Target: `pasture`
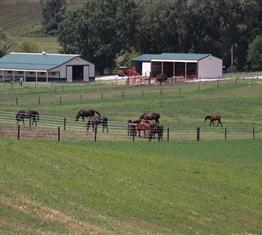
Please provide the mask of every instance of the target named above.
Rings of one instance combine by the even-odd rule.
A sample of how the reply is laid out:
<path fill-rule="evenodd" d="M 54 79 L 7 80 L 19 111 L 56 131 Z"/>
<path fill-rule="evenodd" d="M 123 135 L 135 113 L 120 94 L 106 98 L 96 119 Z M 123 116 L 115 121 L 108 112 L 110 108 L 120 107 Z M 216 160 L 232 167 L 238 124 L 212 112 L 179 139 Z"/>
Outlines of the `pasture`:
<path fill-rule="evenodd" d="M 149 143 L 141 142 L 101 142 L 93 143 L 84 141 L 80 142 L 62 142 L 58 144 L 54 142 L 30 140 L 19 141 L 0 138 L 0 193 L 0 233 L 5 234 L 135 234 L 261 234 L 262 204 L 262 174 L 261 141 L 242 141 L 190 142 Z"/>
<path fill-rule="evenodd" d="M 230 80 L 218 82 L 190 83 L 176 84 L 169 86 L 134 87 L 109 83 L 75 84 L 11 84 L 0 84 L 0 111 L 9 113 L 4 119 L 0 114 L 0 126 L 16 126 L 14 114 L 21 109 L 33 109 L 40 112 L 40 123 L 35 129 L 47 128 L 51 123 L 47 117 L 69 118 L 73 124 L 77 111 L 82 108 L 98 110 L 112 122 L 121 122 L 127 124 L 128 119 L 137 119 L 142 112 L 155 111 L 161 114 L 160 122 L 170 128 L 175 141 L 149 143 L 145 141 L 127 142 L 115 138 L 116 133 L 105 141 L 101 140 L 95 143 L 86 140 L 76 141 L 75 135 L 71 136 L 74 141 L 35 140 L 23 139 L 19 141 L 8 138 L 0 132 L 0 234 L 40 234 L 185 234 L 261 234 L 262 204 L 262 162 L 261 158 L 262 150 L 261 137 L 257 136 L 257 140 L 251 140 L 250 128 L 255 125 L 257 129 L 262 128 L 262 84 L 259 80 L 249 81 L 239 81 Z M 243 132 L 237 132 L 226 142 L 207 137 L 207 141 L 181 141 L 180 135 L 185 130 L 195 130 L 197 126 L 210 131 L 223 131 L 222 127 L 210 127 L 204 121 L 205 115 L 219 112 L 223 117 L 223 125 L 231 129 L 240 128 Z M 109 125 L 109 133 L 113 132 Z"/>
<path fill-rule="evenodd" d="M 109 125 L 121 125 L 122 135 L 126 136 L 127 120 L 133 120 L 138 119 L 141 114 L 145 112 L 159 112 L 161 116 L 160 121 L 166 128 L 170 127 L 170 137 L 178 141 L 184 139 L 194 140 L 196 133 L 196 128 L 200 126 L 204 139 L 224 139 L 224 129 L 226 126 L 229 133 L 228 137 L 232 139 L 244 138 L 248 139 L 252 138 L 252 129 L 255 127 L 257 139 L 262 137 L 262 112 L 261 99 L 262 85 L 259 80 L 226 80 L 217 82 L 186 83 L 167 86 L 134 86 L 117 85 L 113 83 L 69 84 L 23 84 L 23 85 L 6 83 L 0 85 L 0 97 L 1 111 L 8 112 L 5 121 L 8 119 L 10 123 L 16 124 L 14 118 L 16 112 L 21 109 L 30 109 L 37 110 L 42 118 L 38 125 L 48 125 L 63 126 L 64 117 L 68 118 L 68 123 L 74 126 L 77 123 L 74 121 L 77 111 L 81 109 L 94 109 L 98 111 L 109 119 Z M 205 115 L 218 114 L 222 115 L 223 127 L 209 127 L 209 122 L 204 121 Z M 78 122 L 84 131 L 84 122 Z M 54 118 L 60 122 L 50 121 Z M 3 121 L 2 113 L 0 119 Z"/>

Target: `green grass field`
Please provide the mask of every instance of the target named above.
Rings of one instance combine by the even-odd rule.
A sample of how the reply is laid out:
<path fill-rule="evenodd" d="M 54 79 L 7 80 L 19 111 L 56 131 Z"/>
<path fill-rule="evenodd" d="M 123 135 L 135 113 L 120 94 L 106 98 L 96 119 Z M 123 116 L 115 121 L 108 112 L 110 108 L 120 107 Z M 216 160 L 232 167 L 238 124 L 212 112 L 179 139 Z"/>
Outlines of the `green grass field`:
<path fill-rule="evenodd" d="M 98 110 L 110 120 L 126 123 L 128 119 L 137 119 L 144 111 L 158 111 L 161 115 L 161 123 L 172 128 L 177 141 L 150 143 L 146 141 L 99 141 L 95 143 L 91 141 L 63 141 L 58 143 L 54 140 L 12 140 L 1 134 L 0 141 L 0 234 L 220 234 L 262 234 L 262 204 L 262 147 L 261 136 L 257 136 L 257 140 L 251 140 L 241 132 L 229 141 L 179 141 L 178 135 L 179 129 L 200 127 L 212 130 L 221 129 L 209 126 L 203 120 L 206 115 L 212 113 L 220 113 L 223 117 L 223 122 L 229 129 L 236 128 L 248 129 L 253 125 L 262 128 L 262 85 L 260 81 L 231 81 L 212 82 L 198 83 L 179 84 L 168 86 L 131 87 L 100 83 L 84 84 L 23 84 L 0 84 L 0 102 L 1 110 L 14 114 L 19 109 L 37 109 L 41 116 L 47 115 L 52 116 L 74 118 L 77 111 L 82 108 Z M 231 140 L 238 136 L 245 140 Z M 14 117 L 10 116 L 11 121 L 15 127 Z M 3 120 L 0 116 L 0 123 L 4 124 Z M 39 127 L 43 121 L 40 117 Z M 63 99 L 60 105 L 60 95 Z M 40 96 L 41 102 L 37 104 Z"/>
<path fill-rule="evenodd" d="M 172 143 L 149 143 L 101 142 L 95 143 L 79 142 L 75 143 L 65 142 L 59 144 L 47 141 L 13 141 L 1 137 L 0 142 L 0 168 L 1 172 L 0 181 L 0 234 L 163 234 L 261 234 L 262 230 L 261 220 L 262 216 L 262 178 L 261 141 L 200 142 Z"/>

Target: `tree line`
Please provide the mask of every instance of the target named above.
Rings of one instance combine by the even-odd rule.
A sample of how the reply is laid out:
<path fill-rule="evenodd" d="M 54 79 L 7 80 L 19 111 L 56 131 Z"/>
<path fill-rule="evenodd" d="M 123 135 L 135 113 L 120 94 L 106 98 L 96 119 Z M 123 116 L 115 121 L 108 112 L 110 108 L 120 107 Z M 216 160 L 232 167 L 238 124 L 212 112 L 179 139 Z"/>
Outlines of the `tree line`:
<path fill-rule="evenodd" d="M 130 57 L 143 53 L 179 52 L 184 53 L 209 53 L 222 59 L 225 66 L 228 70 L 257 70 L 262 69 L 262 0 L 240 0 L 125 0 L 86 0 L 74 6 L 68 7 L 65 0 L 42 0 L 43 25 L 46 33 L 52 35 L 56 35 L 63 53 L 79 53 L 85 58 L 96 64 L 97 71 L 102 74 L 108 69 L 112 69 L 118 64 L 122 65 L 130 63 Z"/>

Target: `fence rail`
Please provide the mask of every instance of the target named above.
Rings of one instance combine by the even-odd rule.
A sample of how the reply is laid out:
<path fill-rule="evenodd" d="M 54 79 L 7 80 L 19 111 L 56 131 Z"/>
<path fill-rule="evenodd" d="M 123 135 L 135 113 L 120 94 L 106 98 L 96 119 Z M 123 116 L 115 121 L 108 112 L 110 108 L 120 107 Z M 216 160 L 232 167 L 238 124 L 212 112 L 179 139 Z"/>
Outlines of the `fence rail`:
<path fill-rule="evenodd" d="M 113 121 L 109 121 L 108 126 L 109 132 L 102 132 L 102 126 L 97 126 L 97 128 L 87 130 L 86 123 L 81 120 L 77 122 L 71 118 L 48 116 L 41 115 L 37 126 L 31 125 L 29 120 L 25 120 L 25 125 L 21 122 L 17 125 L 15 118 L 15 113 L 0 111 L 0 136 L 5 136 L 13 138 L 22 139 L 32 138 L 37 139 L 47 139 L 60 141 L 63 140 L 69 140 L 73 141 L 78 140 L 83 140 L 98 141 L 102 140 L 109 141 L 149 141 L 149 136 L 147 131 L 145 137 L 143 131 L 140 138 L 137 133 L 131 133 L 127 122 Z M 221 140 L 252 139 L 262 139 L 262 127 L 253 125 L 239 128 L 237 127 L 208 127 L 210 126 L 202 127 L 172 127 L 164 126 L 162 141 L 191 141 L 214 140 Z M 152 140 L 157 140 L 157 134 Z"/>

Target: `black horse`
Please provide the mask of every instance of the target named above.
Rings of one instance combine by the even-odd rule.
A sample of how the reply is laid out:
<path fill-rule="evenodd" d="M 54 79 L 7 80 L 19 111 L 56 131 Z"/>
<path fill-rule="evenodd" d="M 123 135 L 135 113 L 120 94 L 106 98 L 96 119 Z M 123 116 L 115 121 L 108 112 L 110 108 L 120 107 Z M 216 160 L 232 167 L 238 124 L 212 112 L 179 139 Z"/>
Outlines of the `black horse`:
<path fill-rule="evenodd" d="M 92 127 L 93 132 L 95 130 L 95 126 L 99 125 L 101 124 L 103 128 L 103 133 L 105 129 L 106 129 L 108 133 L 108 118 L 107 118 L 103 116 L 93 116 L 91 117 L 90 117 L 87 123 L 87 129 L 88 131 L 91 125 Z"/>
<path fill-rule="evenodd" d="M 217 126 L 220 124 L 222 128 L 222 122 L 221 121 L 222 117 L 219 115 L 214 115 L 210 116 L 206 116 L 205 118 L 205 122 L 207 120 L 210 120 L 210 127 L 212 123 L 214 127 L 215 126 L 214 122 L 217 121 L 217 123 L 218 121 Z"/>
<path fill-rule="evenodd" d="M 37 122 L 40 120 L 39 113 L 37 111 L 31 110 L 21 110 L 17 112 L 16 117 L 17 124 L 21 121 L 23 121 L 23 125 L 24 123 L 24 119 L 28 119 L 33 122 L 30 124 L 37 126 Z"/>
<path fill-rule="evenodd" d="M 144 113 L 140 116 L 140 120 L 144 119 L 145 120 L 155 120 L 157 125 L 158 123 L 159 125 L 160 114 L 158 113 L 152 112 L 148 112 L 150 113 Z"/>
<path fill-rule="evenodd" d="M 90 117 L 95 116 L 96 113 L 99 117 L 101 116 L 100 113 L 95 110 L 91 109 L 88 110 L 82 109 L 77 113 L 75 121 L 78 121 L 81 116 L 82 118 L 82 120 L 85 121 L 85 117 Z"/>

